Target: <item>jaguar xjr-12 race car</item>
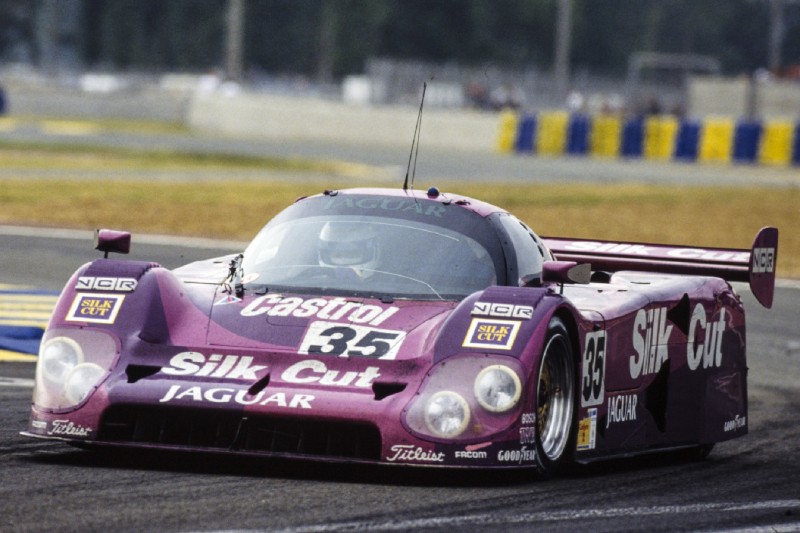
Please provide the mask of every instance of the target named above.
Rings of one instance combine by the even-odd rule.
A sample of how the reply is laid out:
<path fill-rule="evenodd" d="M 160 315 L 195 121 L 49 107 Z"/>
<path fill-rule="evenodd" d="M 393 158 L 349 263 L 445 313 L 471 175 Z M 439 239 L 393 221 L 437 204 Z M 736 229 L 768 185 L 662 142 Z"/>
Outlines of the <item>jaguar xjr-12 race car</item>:
<path fill-rule="evenodd" d="M 64 288 L 40 347 L 28 437 L 62 440 L 82 447 L 150 448 L 347 462 L 482 468 L 528 467 L 548 476 L 564 461 L 586 462 L 617 456 L 684 448 L 706 454 L 714 444 L 748 433 L 745 320 L 742 301 L 728 281 L 746 281 L 760 303 L 769 308 L 773 295 L 778 236 L 775 227 L 760 230 L 750 251 L 540 237 L 510 213 L 489 204 L 430 188 L 427 192 L 383 189 L 334 190 L 298 200 L 269 222 L 243 253 L 190 264 L 170 271 L 154 263 L 108 259 L 108 252 L 128 252 L 130 233 L 99 230 L 95 247 L 107 255 L 80 267 Z"/>

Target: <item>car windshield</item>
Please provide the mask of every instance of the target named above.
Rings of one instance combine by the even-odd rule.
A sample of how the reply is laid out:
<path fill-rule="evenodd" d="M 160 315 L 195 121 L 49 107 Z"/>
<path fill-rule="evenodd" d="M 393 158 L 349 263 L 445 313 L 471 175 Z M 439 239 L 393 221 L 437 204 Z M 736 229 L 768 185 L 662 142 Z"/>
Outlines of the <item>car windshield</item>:
<path fill-rule="evenodd" d="M 250 288 L 265 288 L 270 292 L 291 290 L 296 292 L 345 295 L 393 299 L 402 298 L 456 300 L 498 282 L 496 263 L 502 264 L 485 219 L 457 207 L 450 208 L 462 212 L 443 223 L 440 216 L 432 217 L 390 216 L 388 210 L 372 210 L 365 214 L 363 209 L 335 209 L 333 213 L 320 214 L 320 209 L 288 209 L 264 228 L 245 251 L 242 267 L 244 284 Z M 459 226 L 478 231 L 475 239 L 457 230 Z"/>

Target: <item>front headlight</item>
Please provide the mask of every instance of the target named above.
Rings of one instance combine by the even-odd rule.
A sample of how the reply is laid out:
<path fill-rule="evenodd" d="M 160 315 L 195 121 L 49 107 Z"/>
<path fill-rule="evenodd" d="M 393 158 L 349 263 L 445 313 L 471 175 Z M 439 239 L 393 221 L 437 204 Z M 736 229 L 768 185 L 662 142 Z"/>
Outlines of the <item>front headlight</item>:
<path fill-rule="evenodd" d="M 457 393 L 450 391 L 441 391 L 432 395 L 425 406 L 424 417 L 426 426 L 434 435 L 445 438 L 455 437 L 463 433 L 469 423 L 470 417 L 469 407 L 465 399 Z"/>
<path fill-rule="evenodd" d="M 480 406 L 491 412 L 501 413 L 512 409 L 519 402 L 522 387 L 520 379 L 514 371 L 507 366 L 499 365 L 485 367 L 477 376 L 474 383 L 474 394 Z"/>
<path fill-rule="evenodd" d="M 74 405 L 78 404 L 84 400 L 104 375 L 106 371 L 98 365 L 93 363 L 83 363 L 74 367 L 66 377 L 64 388 L 64 394 L 66 399 Z"/>
<path fill-rule="evenodd" d="M 506 356 L 465 354 L 460 356 L 451 357 L 433 366 L 421 384 L 417 393 L 409 402 L 404 410 L 403 419 L 404 425 L 409 432 L 420 438 L 436 441 L 444 440 L 466 442 L 477 442 L 509 429 L 518 420 L 522 403 L 523 388 L 520 376 L 524 376 L 524 370 L 517 359 Z"/>
<path fill-rule="evenodd" d="M 48 409 L 65 409 L 77 406 L 91 394 L 108 374 L 119 352 L 117 340 L 112 336 L 99 331 L 70 329 L 50 331 L 46 334 L 39 351 L 36 374 L 36 383 L 33 395 L 33 402 L 38 407 Z"/>
<path fill-rule="evenodd" d="M 41 346 L 39 357 L 39 366 L 42 377 L 48 380 L 49 382 L 58 384 L 63 383 L 67 375 L 76 366 L 82 362 L 84 358 L 82 350 L 76 341 L 67 337 L 55 337 Z"/>

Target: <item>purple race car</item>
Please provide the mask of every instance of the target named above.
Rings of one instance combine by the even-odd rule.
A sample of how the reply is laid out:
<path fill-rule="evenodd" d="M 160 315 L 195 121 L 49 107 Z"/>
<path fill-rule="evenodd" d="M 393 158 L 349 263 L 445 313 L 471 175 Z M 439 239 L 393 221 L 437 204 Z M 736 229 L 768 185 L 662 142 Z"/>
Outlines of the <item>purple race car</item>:
<path fill-rule="evenodd" d="M 729 281 L 748 281 L 754 295 L 766 308 L 772 304 L 778 237 L 775 227 L 760 230 L 750 251 L 542 238 L 508 212 L 476 200 L 432 190 L 425 192 L 379 189 L 330 191 L 297 201 L 273 219 L 241 254 L 199 262 L 170 271 L 154 263 L 99 259 L 80 268 L 64 288 L 42 342 L 27 436 L 60 440 L 82 447 L 151 448 L 328 461 L 482 468 L 530 468 L 549 476 L 563 461 L 585 462 L 652 451 L 686 448 L 704 455 L 716 443 L 748 433 L 744 308 Z M 128 253 L 130 233 L 100 230 L 97 250 Z"/>

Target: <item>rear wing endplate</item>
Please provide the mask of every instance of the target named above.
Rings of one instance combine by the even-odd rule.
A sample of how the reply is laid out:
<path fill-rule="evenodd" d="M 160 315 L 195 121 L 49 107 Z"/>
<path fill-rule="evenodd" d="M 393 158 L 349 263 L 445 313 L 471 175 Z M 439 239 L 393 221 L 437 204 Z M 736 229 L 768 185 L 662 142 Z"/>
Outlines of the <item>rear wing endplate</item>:
<path fill-rule="evenodd" d="M 778 244 L 778 229 L 773 227 L 764 227 L 757 234 L 750 250 L 738 249 L 706 248 L 626 242 L 596 241 L 543 237 L 544 241 L 557 260 L 591 264 L 593 271 L 615 271 L 626 270 L 720 277 L 728 281 L 748 282 L 755 297 L 765 308 L 771 308 L 773 300 Z"/>

